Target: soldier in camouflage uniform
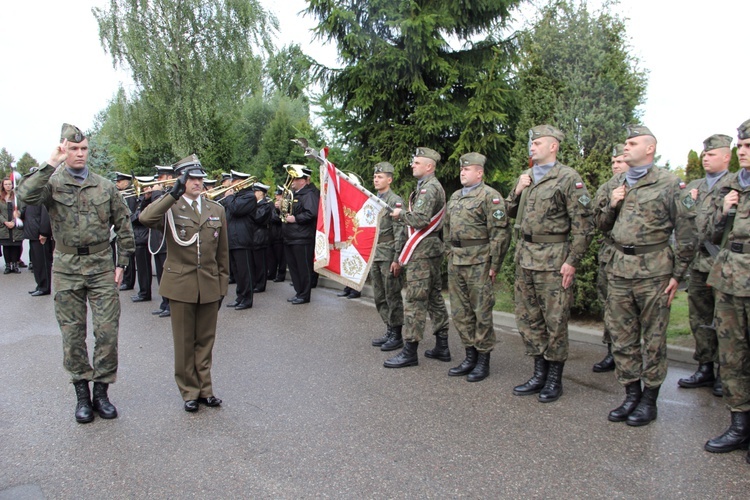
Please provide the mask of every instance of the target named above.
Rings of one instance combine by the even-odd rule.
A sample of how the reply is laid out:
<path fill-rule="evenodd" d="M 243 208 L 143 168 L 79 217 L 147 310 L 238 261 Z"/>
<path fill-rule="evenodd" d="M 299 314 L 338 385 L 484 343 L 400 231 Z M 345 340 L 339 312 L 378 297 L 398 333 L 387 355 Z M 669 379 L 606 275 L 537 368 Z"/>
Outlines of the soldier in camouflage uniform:
<path fill-rule="evenodd" d="M 731 412 L 731 425 L 723 434 L 708 441 L 705 446 L 706 451 L 720 453 L 747 448 L 750 438 L 750 323 L 750 248 L 750 199 L 750 120 L 746 120 L 738 129 L 737 155 L 742 169 L 736 174 L 732 174 L 726 185 L 715 198 L 714 223 L 712 241 L 723 245 L 716 259 L 706 282 L 716 290 L 715 322 L 718 340 L 724 401 Z M 746 459 L 750 464 L 750 453 Z"/>
<path fill-rule="evenodd" d="M 607 268 L 609 283 L 605 322 L 612 336 L 617 379 L 626 388 L 626 398 L 623 404 L 609 413 L 609 420 L 615 422 L 625 421 L 632 426 L 646 425 L 657 418 L 656 400 L 667 370 L 666 349 L 666 333 L 672 300 L 694 254 L 695 216 L 695 202 L 679 178 L 665 169 L 654 167 L 656 139 L 646 126 L 629 126 L 624 153 L 630 168 L 628 172 L 614 176 L 595 203 L 595 219 L 600 231 L 610 231 L 615 250 Z M 675 231 L 675 249 L 670 246 L 669 237 Z"/>
<path fill-rule="evenodd" d="M 440 158 L 440 154 L 430 148 L 420 147 L 416 151 L 412 164 L 413 175 L 418 179 L 417 187 L 410 197 L 409 211 L 397 208 L 390 214 L 394 219 L 403 221 L 410 229 L 410 235 L 399 258 L 400 265 L 406 265 L 406 295 L 404 305 L 404 327 L 403 338 L 405 345 L 401 353 L 385 361 L 384 366 L 392 369 L 418 365 L 417 348 L 423 337 L 428 311 L 436 341 L 436 348 L 425 351 L 425 356 L 443 361 L 451 361 L 448 345 L 448 314 L 441 292 L 441 265 L 443 257 L 443 243 L 441 239 L 442 220 L 445 212 L 445 195 L 443 187 L 434 175 L 436 165 Z"/>
<path fill-rule="evenodd" d="M 731 144 L 732 140 L 730 136 L 718 134 L 705 139 L 702 161 L 706 176 L 691 182 L 686 188 L 696 202 L 696 226 L 698 238 L 695 257 L 689 269 L 688 302 L 689 307 L 690 325 L 695 341 L 694 359 L 699 362 L 699 368 L 692 376 L 678 380 L 678 386 L 685 388 L 711 387 L 715 395 L 721 397 L 721 384 L 720 377 L 714 375 L 714 363 L 718 361 L 718 342 L 713 323 L 715 303 L 713 289 L 707 285 L 706 281 L 714 260 L 710 248 L 715 256 L 719 249 L 707 240 L 706 231 L 713 215 L 714 199 L 729 179 L 728 168 L 731 157 Z"/>
<path fill-rule="evenodd" d="M 599 265 L 598 270 L 596 287 L 598 299 L 603 308 L 606 304 L 608 283 L 606 268 L 615 250 L 612 245 L 612 241 L 609 232 L 605 232 L 601 241 L 598 253 L 598 259 Z M 603 342 L 607 345 L 608 353 L 602 361 L 594 364 L 592 370 L 598 373 L 613 371 L 615 368 L 615 364 L 611 349 L 611 335 L 605 324 L 603 335 Z M 624 160 L 624 144 L 617 144 L 613 149 L 611 166 L 613 175 L 621 174 L 628 171 L 629 167 Z M 598 190 L 595 198 L 599 198 L 605 188 L 606 182 Z"/>
<path fill-rule="evenodd" d="M 516 226 L 519 230 L 516 254 L 515 305 L 516 323 L 526 345 L 526 353 L 534 358 L 534 373 L 526 383 L 515 387 L 512 392 L 518 396 L 537 394 L 539 402 L 554 402 L 562 395 L 562 375 L 564 364 L 568 356 L 568 324 L 575 272 L 590 242 L 593 227 L 590 209 L 592 201 L 580 176 L 574 169 L 557 162 L 559 143 L 565 138 L 561 131 L 549 125 L 539 125 L 530 130 L 530 154 L 534 165 L 520 176 L 507 199 L 509 216 L 516 218 Z"/>
<path fill-rule="evenodd" d="M 479 153 L 467 153 L 460 158 L 460 178 L 463 188 L 454 193 L 448 203 L 443 228 L 448 266 L 448 276 L 452 318 L 466 351 L 466 356 L 461 364 L 449 370 L 449 376 L 466 376 L 469 382 L 481 381 L 489 375 L 490 354 L 496 342 L 492 313 L 495 302 L 493 285 L 509 246 L 511 237 L 506 207 L 500 193 L 483 182 L 484 166 L 487 158 Z"/>
<path fill-rule="evenodd" d="M 109 243 L 110 227 L 114 227 L 118 242 L 118 262 L 127 262 L 134 249 L 134 240 L 129 211 L 114 185 L 104 178 L 88 170 L 86 163 L 88 155 L 88 141 L 78 128 L 64 123 L 61 134 L 61 143 L 56 147 L 49 160 L 35 172 L 26 176 L 18 186 L 18 197 L 29 205 L 46 205 L 52 224 L 52 232 L 56 241 L 53 266 L 55 314 L 62 333 L 64 367 L 71 374 L 77 397 L 75 417 L 79 423 L 93 421 L 95 409 L 102 418 L 115 418 L 118 412 L 108 399 L 107 390 L 109 384 L 115 382 L 118 364 L 117 351 L 120 308 L 118 288 L 122 280 L 123 269 L 114 267 Z M 93 367 L 89 363 L 86 341 L 87 315 L 87 300 L 92 312 L 93 332 L 95 340 Z M 93 406 L 88 382 L 93 381 Z"/>
<path fill-rule="evenodd" d="M 403 282 L 402 270 L 398 260 L 406 239 L 405 227 L 401 221 L 385 216 L 380 221 L 378 241 L 370 274 L 370 278 L 373 289 L 375 305 L 386 327 L 386 334 L 372 341 L 372 345 L 379 347 L 383 351 L 390 351 L 403 347 L 402 328 L 404 320 L 403 301 L 401 293 Z M 373 183 L 380 199 L 393 208 L 400 208 L 404 205 L 402 198 L 393 192 L 390 187 L 393 180 L 394 166 L 388 162 L 380 162 L 374 166 Z"/>

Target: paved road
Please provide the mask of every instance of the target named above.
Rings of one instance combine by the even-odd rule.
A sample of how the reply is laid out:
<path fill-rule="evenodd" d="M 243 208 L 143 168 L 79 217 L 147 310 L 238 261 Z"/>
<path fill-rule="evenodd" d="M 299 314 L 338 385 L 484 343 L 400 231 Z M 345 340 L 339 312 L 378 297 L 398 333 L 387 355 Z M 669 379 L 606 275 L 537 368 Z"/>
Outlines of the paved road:
<path fill-rule="evenodd" d="M 257 295 L 253 310 L 222 310 L 214 360 L 214 388 L 225 404 L 216 409 L 202 407 L 198 414 L 186 414 L 173 379 L 171 336 L 168 321 L 149 314 L 157 302 L 132 304 L 123 291 L 119 380 L 109 391 L 121 417 L 80 426 L 72 419 L 76 396 L 62 367 L 60 340 L 50 297 L 32 298 L 25 292 L 33 287 L 31 272 L 18 275 L 0 276 L 0 291 L 6 315 L 0 337 L 0 498 L 193 498 L 220 497 L 299 498 L 304 497 L 367 498 L 633 497 L 638 498 L 747 498 L 750 474 L 744 451 L 717 456 L 702 451 L 704 440 L 723 431 L 730 419 L 721 402 L 706 390 L 677 390 L 676 380 L 692 371 L 692 367 L 673 363 L 659 402 L 659 419 L 644 429 L 607 422 L 606 413 L 620 403 L 624 394 L 611 374 L 593 374 L 589 367 L 603 355 L 602 346 L 574 342 L 564 376 L 565 394 L 557 403 L 542 405 L 532 397 L 513 397 L 511 387 L 528 379 L 532 366 L 517 335 L 505 330 L 491 360 L 491 377 L 475 385 L 445 373 L 460 360 L 462 350 L 454 330 L 449 341 L 455 362 L 445 363 L 420 357 L 419 367 L 391 371 L 381 366 L 387 355 L 368 345 L 371 338 L 379 335 L 383 327 L 370 301 L 338 299 L 332 289 L 315 289 L 311 305 L 291 306 L 284 301 L 292 293 L 288 284 L 270 283 L 267 293 Z"/>

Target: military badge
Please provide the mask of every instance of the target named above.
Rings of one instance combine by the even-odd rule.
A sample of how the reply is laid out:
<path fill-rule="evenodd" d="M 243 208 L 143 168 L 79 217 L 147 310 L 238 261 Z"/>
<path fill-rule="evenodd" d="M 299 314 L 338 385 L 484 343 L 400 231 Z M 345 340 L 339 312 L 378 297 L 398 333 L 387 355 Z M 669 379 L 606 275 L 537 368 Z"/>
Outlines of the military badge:
<path fill-rule="evenodd" d="M 492 214 L 493 218 L 500 220 L 504 218 L 505 217 L 505 213 L 502 210 L 498 209 L 499 210 L 495 210 Z"/>
<path fill-rule="evenodd" d="M 688 195 L 683 198 L 682 203 L 687 209 L 691 209 L 695 204 L 695 201 L 689 193 Z"/>
<path fill-rule="evenodd" d="M 580 196 L 578 200 L 584 207 L 588 207 L 591 201 L 591 199 L 588 195 L 584 194 L 585 195 Z"/>
<path fill-rule="evenodd" d="M 219 234 L 219 232 L 217 231 L 214 232 L 214 237 L 215 239 L 218 238 Z"/>
<path fill-rule="evenodd" d="M 424 200 L 420 199 L 416 201 L 416 207 L 419 208 L 423 205 Z"/>

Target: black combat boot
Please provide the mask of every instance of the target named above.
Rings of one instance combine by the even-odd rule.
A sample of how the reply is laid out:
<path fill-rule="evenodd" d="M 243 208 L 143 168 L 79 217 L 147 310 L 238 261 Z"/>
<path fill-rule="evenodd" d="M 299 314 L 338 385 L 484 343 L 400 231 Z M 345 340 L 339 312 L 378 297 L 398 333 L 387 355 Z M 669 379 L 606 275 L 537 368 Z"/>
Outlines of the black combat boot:
<path fill-rule="evenodd" d="M 750 412 L 731 412 L 731 425 L 723 434 L 707 441 L 704 447 L 706 451 L 714 453 L 725 453 L 740 449 L 747 449 L 750 442 Z"/>
<path fill-rule="evenodd" d="M 391 368 L 400 368 L 418 365 L 417 349 L 419 342 L 407 342 L 404 345 L 403 350 L 397 355 L 384 361 L 384 367 Z"/>
<path fill-rule="evenodd" d="M 390 337 L 380 348 L 383 352 L 392 351 L 398 349 L 404 346 L 402 335 L 402 325 L 395 325 L 390 328 L 391 333 Z"/>
<path fill-rule="evenodd" d="M 720 371 L 720 367 L 718 367 L 717 370 L 716 378 L 713 385 L 712 390 L 712 394 L 717 397 L 723 397 L 723 388 L 721 380 Z"/>
<path fill-rule="evenodd" d="M 712 387 L 715 381 L 714 370 L 714 365 L 712 361 L 707 363 L 700 363 L 698 369 L 694 374 L 687 378 L 679 379 L 678 381 L 678 385 L 683 388 Z"/>
<path fill-rule="evenodd" d="M 468 374 L 467 379 L 468 382 L 475 382 L 483 380 L 489 376 L 490 351 L 482 353 L 478 353 L 476 367 Z"/>
<path fill-rule="evenodd" d="M 76 392 L 77 402 L 75 414 L 75 418 L 78 423 L 88 423 L 94 420 L 94 416 L 93 411 L 89 386 L 89 382 L 86 380 L 80 380 L 73 383 Z"/>
<path fill-rule="evenodd" d="M 519 396 L 523 396 L 536 394 L 540 392 L 544 386 L 547 378 L 549 367 L 549 362 L 541 355 L 534 357 L 534 372 L 532 376 L 525 384 L 514 387 L 513 394 Z"/>
<path fill-rule="evenodd" d="M 386 343 L 389 339 L 391 335 L 391 326 L 387 324 L 385 334 L 382 336 L 372 340 L 371 345 L 377 347 L 379 347 Z"/>
<path fill-rule="evenodd" d="M 461 363 L 461 364 L 453 368 L 448 371 L 449 376 L 461 376 L 469 374 L 475 367 L 477 363 L 477 351 L 475 347 L 471 346 L 466 348 L 466 355 L 465 359 Z"/>
<path fill-rule="evenodd" d="M 643 426 L 648 424 L 657 418 L 657 407 L 656 402 L 659 394 L 660 386 L 654 387 L 656 388 L 645 387 L 643 391 L 641 399 L 636 408 L 627 418 L 626 421 L 627 425 L 634 426 Z"/>
<path fill-rule="evenodd" d="M 445 336 L 437 335 L 436 333 L 436 344 L 434 348 L 429 350 L 425 350 L 425 356 L 429 358 L 436 359 L 447 362 L 451 361 L 451 356 L 448 343 L 447 331 Z"/>
<path fill-rule="evenodd" d="M 608 354 L 599 362 L 593 365 L 592 372 L 600 373 L 612 371 L 615 369 L 615 365 L 614 358 L 612 354 L 612 348 L 611 344 L 608 344 Z"/>
<path fill-rule="evenodd" d="M 544 403 L 553 402 L 559 399 L 563 392 L 562 377 L 564 362 L 549 362 L 549 369 L 545 384 L 538 396 L 538 400 Z"/>
<path fill-rule="evenodd" d="M 614 422 L 621 422 L 627 420 L 628 416 L 635 410 L 641 399 L 642 395 L 641 382 L 638 381 L 625 385 L 626 395 L 625 399 L 621 405 L 609 413 L 608 420 Z"/>
<path fill-rule="evenodd" d="M 99 382 L 94 382 L 93 387 L 93 404 L 94 410 L 98 413 L 101 418 L 108 419 L 113 419 L 117 417 L 117 411 L 114 405 L 109 401 L 107 393 L 108 388 L 108 384 Z"/>

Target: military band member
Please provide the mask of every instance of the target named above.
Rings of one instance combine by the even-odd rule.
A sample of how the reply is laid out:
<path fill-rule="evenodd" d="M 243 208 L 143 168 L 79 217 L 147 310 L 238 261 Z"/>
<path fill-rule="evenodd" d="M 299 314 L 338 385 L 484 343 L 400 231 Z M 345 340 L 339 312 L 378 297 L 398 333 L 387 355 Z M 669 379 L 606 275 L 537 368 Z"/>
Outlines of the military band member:
<path fill-rule="evenodd" d="M 215 188 L 218 182 L 218 180 L 214 179 L 205 179 L 203 185 L 203 193 L 206 193 Z"/>
<path fill-rule="evenodd" d="M 628 172 L 613 177 L 596 201 L 595 218 L 600 231 L 610 231 L 615 249 L 607 268 L 609 283 L 605 322 L 610 332 L 618 382 L 625 387 L 626 397 L 622 405 L 610 412 L 608 418 L 612 422 L 624 421 L 631 426 L 644 426 L 657 418 L 657 398 L 667 370 L 666 333 L 672 300 L 694 254 L 695 220 L 695 203 L 683 182 L 673 174 L 654 165 L 657 140 L 646 126 L 629 126 L 624 151 L 624 158 L 630 167 Z M 674 251 L 668 241 L 673 231 L 675 236 Z"/>
<path fill-rule="evenodd" d="M 123 268 L 114 266 L 109 243 L 110 228 L 114 228 L 118 241 L 118 262 L 127 262 L 134 249 L 133 235 L 128 209 L 113 183 L 87 169 L 88 140 L 77 127 L 64 123 L 61 133 L 61 140 L 48 161 L 21 181 L 17 189 L 18 199 L 30 205 L 45 205 L 52 221 L 52 232 L 56 241 L 53 266 L 53 287 L 55 291 L 55 313 L 62 335 L 64 367 L 71 375 L 77 398 L 75 417 L 79 423 L 92 422 L 95 410 L 102 418 L 109 419 L 117 417 L 117 410 L 108 397 L 108 386 L 116 380 L 118 364 L 118 336 L 120 304 L 117 290 L 122 280 Z M 93 333 L 95 341 L 92 367 L 87 352 L 87 301 L 92 313 Z M 88 381 L 93 381 L 93 405 Z"/>
<path fill-rule="evenodd" d="M 233 308 L 238 311 L 253 308 L 253 256 L 252 252 L 253 226 L 251 219 L 256 209 L 257 201 L 252 189 L 245 188 L 235 192 L 233 188 L 227 191 L 221 202 L 226 211 L 227 227 L 229 245 L 230 267 L 236 283 L 236 299 L 228 303 L 226 307 Z M 232 187 L 247 180 L 250 176 L 249 174 L 232 170 Z"/>
<path fill-rule="evenodd" d="M 383 351 L 390 351 L 403 347 L 402 332 L 404 317 L 402 292 L 403 276 L 398 259 L 406 240 L 406 230 L 401 221 L 385 216 L 380 221 L 377 245 L 370 273 L 370 277 L 376 309 L 386 326 L 385 335 L 371 341 L 372 345 L 378 347 Z M 403 199 L 391 190 L 395 168 L 388 162 L 380 162 L 374 166 L 373 183 L 379 198 L 393 209 L 403 207 Z"/>
<path fill-rule="evenodd" d="M 277 186 L 274 195 L 274 202 L 269 225 L 270 233 L 270 242 L 267 251 L 268 273 L 268 280 L 275 282 L 284 282 L 286 275 L 286 263 L 282 232 L 282 223 L 280 215 L 280 209 L 282 200 L 283 190 L 282 186 Z"/>
<path fill-rule="evenodd" d="M 469 382 L 481 381 L 489 375 L 490 354 L 496 342 L 492 313 L 495 302 L 493 285 L 509 246 L 511 238 L 510 227 L 505 203 L 499 192 L 484 183 L 483 179 L 486 157 L 478 153 L 469 153 L 460 157 L 460 180 L 463 188 L 455 192 L 448 202 L 443 228 L 448 266 L 448 278 L 452 318 L 467 353 L 461 364 L 449 370 L 449 376 L 466 376 Z"/>
<path fill-rule="evenodd" d="M 526 347 L 526 354 L 534 358 L 534 371 L 532 377 L 524 384 L 514 387 L 513 394 L 520 396 L 538 394 L 538 400 L 543 403 L 556 401 L 563 394 L 562 377 L 564 364 L 568 356 L 568 324 L 575 274 L 590 242 L 593 227 L 590 209 L 592 202 L 580 175 L 573 169 L 557 161 L 559 146 L 564 137 L 561 131 L 551 125 L 539 125 L 530 130 L 530 151 L 533 167 L 522 174 L 507 199 L 509 216 L 516 218 L 516 226 L 519 230 L 516 252 L 515 319 Z"/>
<path fill-rule="evenodd" d="M 437 151 L 424 147 L 417 147 L 412 163 L 412 173 L 418 181 L 416 189 L 410 197 L 408 210 L 397 208 L 391 213 L 391 217 L 404 223 L 409 229 L 409 235 L 399 259 L 401 265 L 406 267 L 406 290 L 404 306 L 403 350 L 397 355 L 385 361 L 384 366 L 390 368 L 400 368 L 418 365 L 417 346 L 423 338 L 428 311 L 436 341 L 435 348 L 425 352 L 426 357 L 448 362 L 451 358 L 448 342 L 448 315 L 441 291 L 441 266 L 443 258 L 442 226 L 446 203 L 444 189 L 435 176 L 436 166 L 441 157 Z"/>
<path fill-rule="evenodd" d="M 706 282 L 714 260 L 709 248 L 713 247 L 718 253 L 718 247 L 713 246 L 711 240 L 707 241 L 707 230 L 712 230 L 714 199 L 731 177 L 727 175 L 731 156 L 731 136 L 719 134 L 705 139 L 702 161 L 706 176 L 691 182 L 686 188 L 696 202 L 696 227 L 698 238 L 695 257 L 689 268 L 688 302 L 691 329 L 695 340 L 695 348 L 694 359 L 700 363 L 698 369 L 692 376 L 678 380 L 678 386 L 685 388 L 711 387 L 714 394 L 721 398 L 721 381 L 718 375 L 718 341 L 714 325 L 715 292 Z M 714 375 L 714 363 L 717 363 L 717 376 Z"/>
<path fill-rule="evenodd" d="M 167 255 L 166 256 L 167 248 L 164 233 L 154 228 L 149 228 L 149 232 L 148 249 L 150 254 L 153 255 L 156 275 L 158 284 L 160 284 Z M 170 188 L 164 184 L 159 184 L 151 188 L 144 188 L 144 201 L 141 211 L 149 204 L 167 194 Z M 158 165 L 154 167 L 157 172 L 154 180 L 164 183 L 174 177 L 174 169 L 171 165 L 167 166 Z M 171 313 L 169 305 L 169 300 L 164 295 L 158 308 L 151 313 L 160 317 L 170 317 Z"/>
<path fill-rule="evenodd" d="M 170 300 L 175 359 L 175 379 L 183 399 L 185 412 L 196 412 L 200 403 L 213 407 L 223 402 L 214 395 L 211 376 L 212 352 L 215 339 L 218 311 L 227 292 L 229 260 L 226 216 L 222 206 L 201 196 L 203 179 L 206 175 L 197 157 L 193 155 L 175 164 L 175 174 L 180 176 L 167 195 L 152 203 L 141 213 L 140 219 L 145 225 L 166 232 L 167 260 L 159 292 Z"/>
<path fill-rule="evenodd" d="M 131 254 L 129 260 L 122 264 L 124 267 L 123 283 L 119 286 L 121 291 L 134 290 L 136 278 L 136 267 L 135 254 Z M 120 172 L 115 172 L 115 186 L 121 194 L 128 190 L 132 190 L 132 175 L 127 174 Z M 124 198 L 131 215 L 136 211 L 137 205 L 136 197 L 128 196 Z M 116 238 L 113 242 L 113 252 L 115 256 L 119 253 L 116 247 L 117 241 Z"/>
<path fill-rule="evenodd" d="M 714 243 L 721 244 L 722 248 L 716 258 L 707 281 L 716 291 L 716 306 L 715 313 L 724 402 L 730 411 L 732 425 L 722 434 L 709 440 L 704 446 L 707 451 L 721 453 L 747 448 L 750 441 L 750 325 L 748 321 L 750 315 L 750 119 L 742 123 L 738 129 L 737 155 L 741 169 L 737 174 L 733 174 L 716 199 L 712 239 Z M 750 452 L 745 459 L 750 463 Z"/>
<path fill-rule="evenodd" d="M 286 165 L 285 168 L 294 168 L 299 176 L 292 180 L 291 188 L 294 193 L 294 203 L 282 226 L 282 233 L 284 241 L 286 259 L 295 291 L 295 295 L 286 300 L 294 305 L 309 303 L 313 286 L 314 262 L 314 250 L 319 200 L 319 192 L 310 183 L 311 170 L 301 165 Z"/>
<path fill-rule="evenodd" d="M 131 297 L 132 302 L 142 302 L 151 301 L 151 289 L 153 274 L 151 263 L 151 255 L 148 250 L 149 236 L 149 229 L 140 222 L 138 218 L 144 206 L 148 204 L 147 198 L 151 199 L 150 187 L 147 187 L 149 193 L 143 192 L 137 197 L 129 197 L 128 200 L 132 199 L 136 200 L 135 207 L 131 215 L 136 247 L 135 252 L 135 258 L 136 276 L 138 284 L 138 294 Z M 136 180 L 140 183 L 152 182 L 154 177 L 136 176 Z"/>
<path fill-rule="evenodd" d="M 274 207 L 266 195 L 270 186 L 257 182 L 252 187 L 253 193 L 257 201 L 256 209 L 249 219 L 252 227 L 252 242 L 251 246 L 253 256 L 252 261 L 254 266 L 252 273 L 254 281 L 252 285 L 254 293 L 260 293 L 265 292 L 267 280 L 267 270 L 266 255 L 269 244 L 270 236 L 269 224 Z"/>

